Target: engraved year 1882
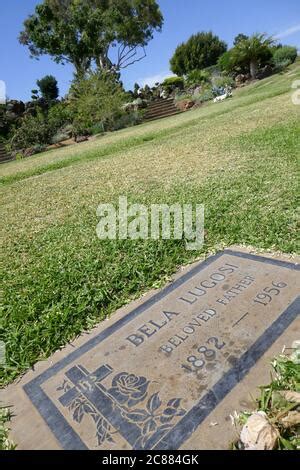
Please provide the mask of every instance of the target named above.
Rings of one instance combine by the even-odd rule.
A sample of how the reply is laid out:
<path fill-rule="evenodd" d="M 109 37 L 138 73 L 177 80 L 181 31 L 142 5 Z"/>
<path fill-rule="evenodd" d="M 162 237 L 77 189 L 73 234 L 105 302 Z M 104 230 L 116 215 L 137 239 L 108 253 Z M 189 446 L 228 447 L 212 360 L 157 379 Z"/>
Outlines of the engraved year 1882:
<path fill-rule="evenodd" d="M 207 346 L 205 345 L 199 346 L 197 350 L 198 354 L 197 356 L 193 355 L 187 357 L 187 363 L 181 365 L 186 371 L 196 373 L 204 367 L 208 361 L 212 361 L 216 359 L 218 351 L 222 350 L 226 345 L 226 343 L 216 337 L 210 337 L 206 342 Z"/>

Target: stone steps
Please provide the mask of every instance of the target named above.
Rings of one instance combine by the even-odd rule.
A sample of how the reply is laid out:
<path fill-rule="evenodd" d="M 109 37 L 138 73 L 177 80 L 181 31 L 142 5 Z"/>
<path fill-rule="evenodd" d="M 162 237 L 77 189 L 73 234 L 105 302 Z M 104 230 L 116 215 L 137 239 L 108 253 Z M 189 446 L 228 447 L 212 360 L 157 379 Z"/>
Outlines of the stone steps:
<path fill-rule="evenodd" d="M 163 99 L 152 102 L 148 105 L 146 113 L 144 117 L 144 121 L 148 121 L 155 120 L 175 115 L 180 113 L 180 112 L 177 108 L 174 103 L 174 100 L 170 99 Z"/>
<path fill-rule="evenodd" d="M 0 143 L 0 164 L 3 163 L 5 163 L 9 161 L 13 160 L 13 159 L 7 152 L 3 144 Z"/>

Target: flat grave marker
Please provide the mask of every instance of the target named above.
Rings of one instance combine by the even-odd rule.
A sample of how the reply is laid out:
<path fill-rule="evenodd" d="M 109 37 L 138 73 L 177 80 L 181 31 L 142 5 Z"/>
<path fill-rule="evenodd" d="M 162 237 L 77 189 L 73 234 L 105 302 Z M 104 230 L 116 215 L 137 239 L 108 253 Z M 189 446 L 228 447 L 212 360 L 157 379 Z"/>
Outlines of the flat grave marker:
<path fill-rule="evenodd" d="M 209 431 L 204 424 L 214 410 L 225 405 L 224 399 L 254 371 L 258 387 L 260 374 L 259 361 L 284 334 L 291 329 L 293 339 L 299 339 L 299 265 L 236 251 L 226 250 L 197 265 L 164 289 L 125 315 L 109 321 L 109 327 L 102 323 L 98 332 L 40 373 L 36 372 L 22 382 L 17 396 L 26 395 L 23 424 L 20 415 L 15 436 L 22 448 L 22 436 L 28 423 L 24 418 L 32 413 L 33 421 L 42 421 L 43 434 L 32 434 L 32 448 L 43 448 L 47 433 L 54 437 L 59 449 L 160 449 L 198 448 L 204 433 Z"/>

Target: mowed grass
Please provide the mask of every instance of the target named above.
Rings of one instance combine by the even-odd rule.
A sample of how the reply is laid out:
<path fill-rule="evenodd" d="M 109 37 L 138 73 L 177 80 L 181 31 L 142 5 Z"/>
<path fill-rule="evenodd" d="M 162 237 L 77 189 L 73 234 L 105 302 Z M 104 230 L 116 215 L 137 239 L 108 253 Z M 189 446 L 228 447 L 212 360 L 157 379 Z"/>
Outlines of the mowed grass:
<path fill-rule="evenodd" d="M 7 384 L 40 359 L 45 358 L 81 332 L 92 327 L 125 303 L 153 287 L 163 285 L 168 277 L 181 265 L 225 246 L 237 243 L 286 252 L 297 252 L 297 164 L 300 152 L 299 141 L 299 106 L 293 106 L 291 84 L 300 76 L 299 63 L 287 74 L 275 76 L 237 91 L 233 99 L 217 105 L 212 104 L 191 112 L 104 136 L 94 141 L 68 148 L 49 152 L 18 162 L 0 166 L 2 177 L 1 197 L 2 205 L 3 275 L 3 309 L 1 317 L 0 339 L 6 343 L 7 364 L 0 369 L 2 385 Z M 101 241 L 96 237 L 97 208 L 100 203 L 112 202 L 117 204 L 120 195 L 126 195 L 130 201 L 146 204 L 179 202 L 205 204 L 206 241 L 200 252 L 186 252 L 184 240 L 176 241 Z"/>

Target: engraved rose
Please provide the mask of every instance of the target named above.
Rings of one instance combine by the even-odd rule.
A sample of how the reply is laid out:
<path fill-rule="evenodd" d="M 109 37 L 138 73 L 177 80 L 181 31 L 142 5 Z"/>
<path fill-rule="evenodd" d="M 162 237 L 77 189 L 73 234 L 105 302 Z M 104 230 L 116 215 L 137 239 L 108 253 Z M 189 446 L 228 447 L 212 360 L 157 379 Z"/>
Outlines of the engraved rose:
<path fill-rule="evenodd" d="M 127 405 L 129 408 L 144 400 L 147 394 L 147 390 L 149 383 L 145 377 L 135 375 L 122 372 L 115 376 L 112 382 L 112 386 L 109 391 L 110 395 L 122 405 Z"/>

